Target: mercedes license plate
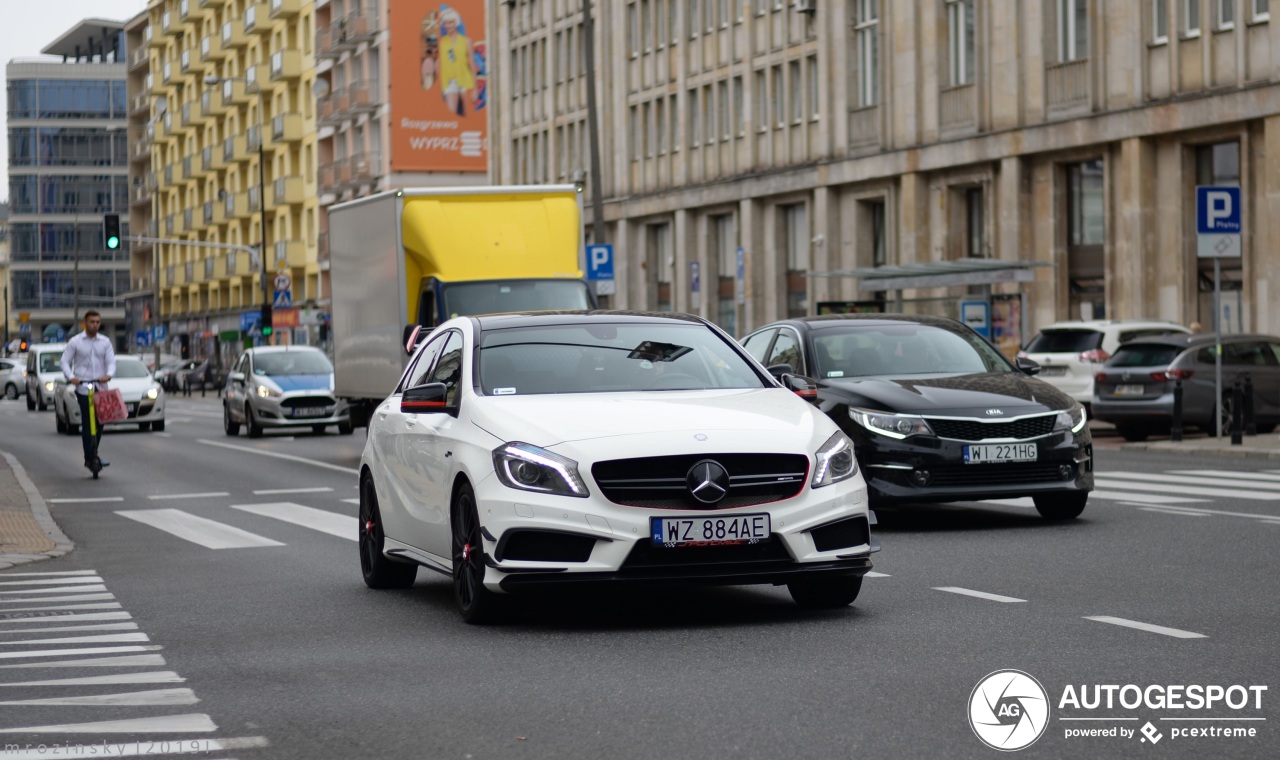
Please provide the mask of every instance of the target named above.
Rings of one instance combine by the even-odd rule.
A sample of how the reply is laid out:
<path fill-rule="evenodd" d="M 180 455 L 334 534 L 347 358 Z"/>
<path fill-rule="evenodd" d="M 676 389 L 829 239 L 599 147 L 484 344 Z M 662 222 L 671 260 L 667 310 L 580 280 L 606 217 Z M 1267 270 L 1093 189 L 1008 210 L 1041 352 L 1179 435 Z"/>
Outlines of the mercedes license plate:
<path fill-rule="evenodd" d="M 1139 396 L 1145 394 L 1145 385 L 1139 384 L 1120 384 L 1115 387 L 1114 395 L 1119 396 Z"/>
<path fill-rule="evenodd" d="M 298 407 L 293 409 L 293 417 L 320 417 L 325 416 L 327 410 L 323 407 Z"/>
<path fill-rule="evenodd" d="M 651 518 L 651 536 L 653 544 L 670 547 L 746 543 L 768 539 L 771 532 L 770 517 L 767 513 L 725 516 L 704 516 L 669 518 Z"/>
<path fill-rule="evenodd" d="M 964 459 L 966 464 L 987 463 L 1018 462 L 1037 461 L 1037 445 L 1033 443 L 1022 443 L 1020 444 L 989 444 L 964 446 Z"/>

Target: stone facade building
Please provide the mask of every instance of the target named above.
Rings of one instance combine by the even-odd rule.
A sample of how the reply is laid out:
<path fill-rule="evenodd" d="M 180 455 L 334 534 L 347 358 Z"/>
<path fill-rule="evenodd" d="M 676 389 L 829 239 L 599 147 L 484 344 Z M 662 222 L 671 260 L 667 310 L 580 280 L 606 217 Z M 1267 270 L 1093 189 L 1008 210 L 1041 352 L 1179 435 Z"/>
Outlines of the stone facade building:
<path fill-rule="evenodd" d="M 1032 282 L 906 289 L 904 309 L 956 316 L 961 299 L 989 295 L 1020 299 L 1024 340 L 1038 327 L 1059 319 L 1148 317 L 1213 325 L 1212 261 L 1196 259 L 1195 186 L 1239 185 L 1243 199 L 1242 256 L 1222 264 L 1231 329 L 1280 331 L 1280 176 L 1280 24 L 1271 24 L 1268 0 L 620 0 L 595 3 L 605 216 L 617 259 L 616 308 L 684 310 L 702 314 L 740 335 L 772 319 L 816 312 L 820 303 L 873 301 L 885 295 L 859 289 L 859 277 L 829 275 L 879 267 L 980 259 L 1038 263 Z M 570 181 L 588 168 L 580 0 L 490 0 L 491 28 L 504 57 L 496 68 L 495 176 L 502 183 Z"/>

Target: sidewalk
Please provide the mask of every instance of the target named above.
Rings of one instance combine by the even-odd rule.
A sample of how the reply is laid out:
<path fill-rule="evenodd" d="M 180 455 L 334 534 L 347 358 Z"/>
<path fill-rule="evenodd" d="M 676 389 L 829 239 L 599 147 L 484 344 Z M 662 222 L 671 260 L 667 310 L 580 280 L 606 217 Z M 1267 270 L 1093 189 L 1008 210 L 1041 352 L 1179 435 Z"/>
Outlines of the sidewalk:
<path fill-rule="evenodd" d="M 1244 436 L 1241 445 L 1233 446 L 1229 434 L 1219 439 L 1200 432 L 1186 433 L 1183 441 L 1173 442 L 1168 435 L 1153 436 L 1153 440 L 1138 442 L 1124 442 L 1115 431 L 1114 426 L 1103 422 L 1091 421 L 1089 425 L 1096 447 L 1167 454 L 1171 453 L 1206 457 L 1280 461 L 1280 433 L 1259 434 L 1252 436 Z"/>
<path fill-rule="evenodd" d="M 19 462 L 8 452 L 0 451 L 0 540 L 0 571 L 19 565 L 61 556 L 71 551 L 75 547 L 53 521 L 43 499 Z"/>

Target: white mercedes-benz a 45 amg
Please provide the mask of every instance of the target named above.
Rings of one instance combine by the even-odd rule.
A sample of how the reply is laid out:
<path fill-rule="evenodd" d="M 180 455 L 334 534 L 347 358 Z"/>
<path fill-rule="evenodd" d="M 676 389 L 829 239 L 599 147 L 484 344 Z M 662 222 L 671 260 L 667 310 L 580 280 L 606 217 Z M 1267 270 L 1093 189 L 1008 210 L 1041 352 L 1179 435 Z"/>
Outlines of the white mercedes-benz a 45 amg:
<path fill-rule="evenodd" d="M 829 418 L 800 397 L 802 382 L 785 375 L 775 380 L 722 330 L 688 315 L 596 311 L 461 317 L 443 323 L 418 345 L 397 388 L 373 413 L 360 471 L 360 558 L 364 581 L 373 589 L 411 586 L 419 565 L 452 576 L 458 608 L 467 622 L 490 622 L 499 616 L 506 594 L 565 584 L 614 583 L 785 584 L 801 606 L 838 607 L 854 602 L 878 545 L 871 535 L 866 489 L 849 440 Z"/>

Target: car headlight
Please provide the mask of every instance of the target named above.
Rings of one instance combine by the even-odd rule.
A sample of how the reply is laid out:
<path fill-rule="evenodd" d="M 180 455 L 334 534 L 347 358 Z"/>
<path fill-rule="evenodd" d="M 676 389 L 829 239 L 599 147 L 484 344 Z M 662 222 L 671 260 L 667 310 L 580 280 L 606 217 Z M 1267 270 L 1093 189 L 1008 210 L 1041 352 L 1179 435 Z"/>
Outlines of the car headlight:
<path fill-rule="evenodd" d="M 159 388 L 155 387 L 150 387 L 146 392 L 146 397 L 152 400 L 158 399 L 160 392 Z"/>
<path fill-rule="evenodd" d="M 45 389 L 50 392 L 54 392 L 55 383 L 52 381 L 47 381 L 45 384 Z"/>
<path fill-rule="evenodd" d="M 816 452 L 816 466 L 811 486 L 815 489 L 845 480 L 857 473 L 857 465 L 854 456 L 853 444 L 843 432 L 836 432 Z"/>
<path fill-rule="evenodd" d="M 917 416 L 886 413 L 850 407 L 849 412 L 851 418 L 867 429 L 875 433 L 901 440 L 913 435 L 934 435 L 933 431 L 924 419 Z"/>
<path fill-rule="evenodd" d="M 276 397 L 283 396 L 282 392 L 276 390 L 265 385 L 258 385 L 256 391 L 258 396 L 262 398 Z"/>
<path fill-rule="evenodd" d="M 522 490 L 576 497 L 588 497 L 589 493 L 577 470 L 577 462 L 534 445 L 513 441 L 495 449 L 493 455 L 495 470 L 500 480 L 509 487 Z"/>
<path fill-rule="evenodd" d="M 1058 414 L 1055 421 L 1055 431 L 1069 430 L 1073 433 L 1077 433 L 1084 428 L 1087 417 L 1083 406 L 1077 403 L 1071 408 Z"/>

